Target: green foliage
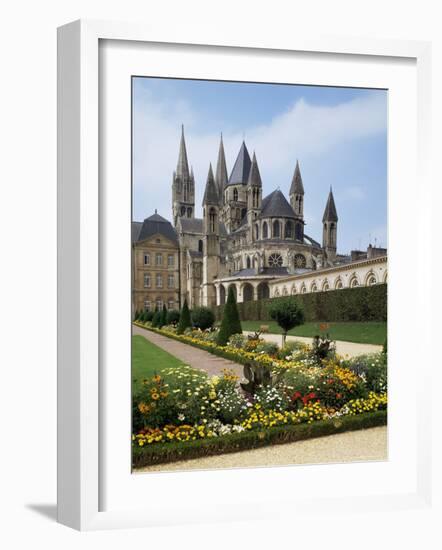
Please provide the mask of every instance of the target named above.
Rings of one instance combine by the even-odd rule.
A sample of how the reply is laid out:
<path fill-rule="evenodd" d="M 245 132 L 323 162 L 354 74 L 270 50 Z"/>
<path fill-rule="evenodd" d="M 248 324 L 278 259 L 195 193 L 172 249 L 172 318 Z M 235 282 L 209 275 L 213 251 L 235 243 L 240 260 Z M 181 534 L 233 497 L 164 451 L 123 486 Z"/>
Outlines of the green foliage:
<path fill-rule="evenodd" d="M 192 325 L 196 328 L 203 330 L 209 329 L 213 327 L 215 320 L 215 316 L 213 312 L 210 308 L 201 306 L 192 310 L 191 317 Z"/>
<path fill-rule="evenodd" d="M 224 309 L 222 321 L 217 340 L 218 345 L 225 346 L 230 338 L 233 334 L 242 334 L 242 329 L 235 297 L 232 286 L 229 289 L 227 301 Z"/>
<path fill-rule="evenodd" d="M 158 328 L 160 328 L 167 324 L 167 308 L 165 304 L 164 303 L 162 310 L 161 310 L 159 319 L 158 324 Z"/>
<path fill-rule="evenodd" d="M 269 311 L 271 318 L 277 322 L 283 332 L 283 348 L 285 343 L 285 339 L 288 331 L 304 323 L 304 313 L 302 308 L 296 299 L 292 297 L 279 299 L 273 303 Z"/>
<path fill-rule="evenodd" d="M 302 294 L 296 296 L 303 309 L 306 322 L 320 321 L 325 322 L 343 322 L 354 321 L 358 322 L 373 321 L 387 321 L 387 284 L 378 284 L 367 287 L 359 287 Z M 273 302 L 280 298 L 273 298 L 261 300 L 244 302 L 237 305 L 241 320 L 252 320 L 267 321 L 271 320 L 269 311 Z M 217 319 L 221 319 L 225 306 L 217 306 L 215 312 Z"/>
<path fill-rule="evenodd" d="M 278 352 L 279 348 L 277 344 L 273 342 L 268 342 L 264 341 L 259 344 L 256 348 L 257 353 L 258 352 L 263 352 L 271 356 L 275 356 Z"/>
<path fill-rule="evenodd" d="M 174 325 L 174 326 L 178 324 L 180 317 L 180 312 L 177 310 L 169 310 L 167 314 L 167 324 L 170 325 Z"/>
<path fill-rule="evenodd" d="M 177 329 L 177 333 L 179 334 L 183 334 L 185 330 L 191 327 L 191 321 L 190 312 L 188 307 L 187 300 L 185 299 L 180 315 L 180 317 Z"/>
<path fill-rule="evenodd" d="M 345 361 L 344 365 L 357 374 L 364 377 L 366 381 L 367 390 L 378 392 L 376 393 L 386 392 L 388 387 L 387 366 L 387 355 L 383 352 L 381 353 L 361 355 Z"/>
<path fill-rule="evenodd" d="M 158 328 L 160 328 L 161 318 L 161 312 L 159 311 L 155 311 L 155 312 L 152 319 L 152 326 Z"/>
<path fill-rule="evenodd" d="M 145 311 L 143 315 L 143 321 L 148 322 L 152 322 L 154 316 L 154 312 L 150 310 L 149 311 Z"/>
<path fill-rule="evenodd" d="M 336 343 L 329 339 L 328 334 L 325 336 L 317 335 L 313 338 L 312 347 L 312 353 L 313 357 L 318 364 L 321 365 L 323 360 L 331 358 L 335 356 L 336 350 Z"/>

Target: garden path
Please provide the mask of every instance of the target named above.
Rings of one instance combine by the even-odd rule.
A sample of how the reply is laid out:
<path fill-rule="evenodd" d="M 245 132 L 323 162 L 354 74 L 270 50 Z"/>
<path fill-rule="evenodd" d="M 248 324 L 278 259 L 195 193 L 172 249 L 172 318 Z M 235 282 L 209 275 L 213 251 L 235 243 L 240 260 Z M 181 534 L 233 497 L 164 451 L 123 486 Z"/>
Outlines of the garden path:
<path fill-rule="evenodd" d="M 387 445 L 387 427 L 377 427 L 353 431 L 296 442 L 270 446 L 252 450 L 176 462 L 174 463 L 151 466 L 137 470 L 135 472 L 145 472 L 179 470 L 197 470 L 226 468 L 276 466 L 294 464 L 343 463 L 347 462 L 376 461 L 388 460 Z"/>
<path fill-rule="evenodd" d="M 206 371 L 210 375 L 221 375 L 223 369 L 232 369 L 238 376 L 242 377 L 243 373 L 243 367 L 236 363 L 214 355 L 187 344 L 182 343 L 172 339 L 134 325 L 133 324 L 132 329 L 134 335 L 140 335 L 159 347 L 181 360 L 188 366 Z"/>
<path fill-rule="evenodd" d="M 371 353 L 376 353 L 382 351 L 382 346 L 372 344 L 356 343 L 344 341 L 336 341 L 336 350 L 339 355 L 353 357 L 359 355 Z M 276 342 L 280 347 L 282 340 L 282 336 L 278 334 L 265 333 L 267 334 L 261 334 L 261 338 L 262 338 L 269 342 Z M 311 344 L 313 340 L 312 338 L 287 335 L 287 341 L 299 341 L 307 344 Z M 252 334 L 254 333 L 244 331 L 244 334 Z"/>

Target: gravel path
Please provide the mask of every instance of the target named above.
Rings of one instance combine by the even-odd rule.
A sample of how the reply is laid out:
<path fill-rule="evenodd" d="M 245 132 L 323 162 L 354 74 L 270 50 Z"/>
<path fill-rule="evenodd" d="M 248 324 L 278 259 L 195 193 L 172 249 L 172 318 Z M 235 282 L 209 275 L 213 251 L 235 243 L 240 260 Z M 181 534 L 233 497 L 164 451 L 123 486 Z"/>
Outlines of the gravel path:
<path fill-rule="evenodd" d="M 382 351 L 382 345 L 365 344 L 342 341 L 336 341 L 336 350 L 340 355 L 352 357 L 355 356 L 370 353 L 376 353 Z M 267 341 L 277 343 L 280 347 L 282 340 L 282 336 L 277 334 L 272 334 L 262 334 L 259 336 Z M 287 341 L 299 341 L 311 345 L 313 338 L 293 336 L 287 336 Z M 251 332 L 246 332 L 245 330 L 244 334 L 254 334 Z"/>
<path fill-rule="evenodd" d="M 137 473 L 161 471 L 195 470 L 227 468 L 275 466 L 298 464 L 336 463 L 362 461 L 380 461 L 387 460 L 387 427 L 377 427 L 368 429 L 348 432 L 297 442 L 271 446 L 253 450 L 177 462 L 143 468 L 135 471 Z"/>
<path fill-rule="evenodd" d="M 238 364 L 194 347 L 137 326 L 132 324 L 133 334 L 142 336 L 154 344 L 181 360 L 187 365 L 207 372 L 211 375 L 221 375 L 223 369 L 232 369 L 238 376 L 242 377 L 243 373 L 243 367 Z"/>

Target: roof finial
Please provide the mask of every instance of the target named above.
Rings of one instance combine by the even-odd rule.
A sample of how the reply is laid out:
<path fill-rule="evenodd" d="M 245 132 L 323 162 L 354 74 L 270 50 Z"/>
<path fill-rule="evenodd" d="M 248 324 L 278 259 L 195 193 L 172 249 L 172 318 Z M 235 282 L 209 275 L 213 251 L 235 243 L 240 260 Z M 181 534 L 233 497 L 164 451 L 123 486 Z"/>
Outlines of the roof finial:
<path fill-rule="evenodd" d="M 157 214 L 157 209 L 155 209 L 155 214 Z"/>

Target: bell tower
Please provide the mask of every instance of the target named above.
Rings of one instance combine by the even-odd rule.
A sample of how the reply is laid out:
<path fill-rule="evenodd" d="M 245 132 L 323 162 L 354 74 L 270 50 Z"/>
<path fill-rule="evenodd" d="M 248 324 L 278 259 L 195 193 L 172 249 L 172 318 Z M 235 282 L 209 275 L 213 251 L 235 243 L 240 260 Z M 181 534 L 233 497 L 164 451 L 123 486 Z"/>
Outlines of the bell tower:
<path fill-rule="evenodd" d="M 194 180 L 193 169 L 189 170 L 184 133 L 184 126 L 182 125 L 181 139 L 180 141 L 179 154 L 176 171 L 173 173 L 172 190 L 172 208 L 174 225 L 176 226 L 179 217 L 194 218 L 195 214 L 195 184 Z"/>

